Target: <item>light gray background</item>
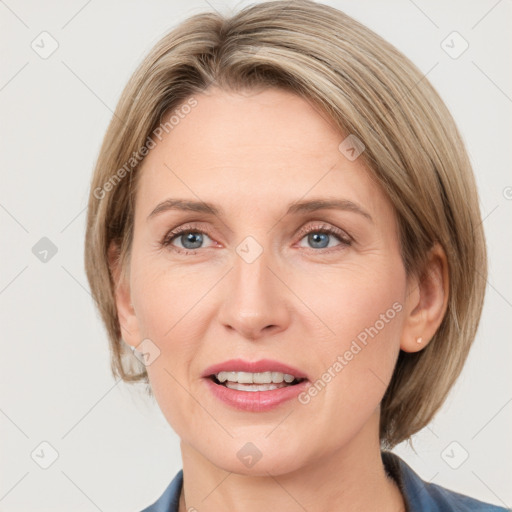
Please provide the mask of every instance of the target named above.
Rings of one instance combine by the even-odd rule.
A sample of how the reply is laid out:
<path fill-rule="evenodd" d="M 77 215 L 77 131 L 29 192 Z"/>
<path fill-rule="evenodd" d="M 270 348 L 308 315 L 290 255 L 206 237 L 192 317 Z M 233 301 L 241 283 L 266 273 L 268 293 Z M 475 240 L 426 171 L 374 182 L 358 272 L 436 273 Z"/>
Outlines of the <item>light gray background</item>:
<path fill-rule="evenodd" d="M 178 440 L 155 404 L 147 400 L 139 389 L 112 380 L 106 336 L 93 305 L 83 267 L 83 243 L 88 185 L 101 140 L 124 85 L 147 51 L 169 30 L 189 15 L 213 8 L 228 15 L 237 3 L 218 0 L 183 2 L 171 1 L 62 1 L 0 0 L 2 63 L 0 78 L 2 186 L 0 190 L 1 252 L 0 300 L 2 340 L 0 414 L 0 511 L 138 511 L 158 497 L 181 466 Z M 417 453 L 404 443 L 395 449 L 423 478 L 495 504 L 512 506 L 511 465 L 512 385 L 510 380 L 512 291 L 510 226 L 512 204 L 511 145 L 512 79 L 511 65 L 511 0 L 453 1 L 402 0 L 362 2 L 335 0 L 326 2 L 349 13 L 397 46 L 424 72 L 443 97 L 462 131 L 476 172 L 490 257 L 490 274 L 484 312 L 478 335 L 464 372 L 434 422 L 413 438 Z M 440 45 L 455 30 L 470 44 L 468 50 L 454 60 Z M 45 263 L 39 260 L 31 250 L 42 237 L 48 237 L 59 251 Z M 49 38 L 41 44 L 39 34 L 47 30 L 60 46 L 45 60 L 31 48 L 32 41 L 49 49 Z M 58 459 L 46 470 L 38 464 L 50 461 L 51 449 L 40 442 L 47 441 L 58 453 Z"/>

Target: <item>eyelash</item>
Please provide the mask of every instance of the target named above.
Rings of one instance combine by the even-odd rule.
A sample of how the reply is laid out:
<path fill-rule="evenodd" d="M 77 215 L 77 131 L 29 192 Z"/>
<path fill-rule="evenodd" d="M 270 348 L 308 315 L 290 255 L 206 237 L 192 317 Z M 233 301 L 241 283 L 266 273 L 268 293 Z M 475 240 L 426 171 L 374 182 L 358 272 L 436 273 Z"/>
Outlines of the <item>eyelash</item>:
<path fill-rule="evenodd" d="M 341 246 L 319 249 L 309 248 L 311 251 L 328 253 L 329 252 L 343 249 L 343 248 L 352 244 L 353 239 L 342 230 L 326 225 L 322 225 L 301 229 L 298 234 L 300 240 L 310 233 L 318 233 L 327 234 L 335 237 L 341 242 Z M 185 225 L 169 232 L 165 236 L 160 245 L 163 247 L 168 248 L 176 252 L 188 255 L 196 254 L 201 248 L 194 250 L 185 249 L 173 246 L 171 242 L 180 235 L 184 233 L 196 233 L 205 234 L 210 238 L 212 238 L 208 230 L 200 229 L 196 227 Z"/>

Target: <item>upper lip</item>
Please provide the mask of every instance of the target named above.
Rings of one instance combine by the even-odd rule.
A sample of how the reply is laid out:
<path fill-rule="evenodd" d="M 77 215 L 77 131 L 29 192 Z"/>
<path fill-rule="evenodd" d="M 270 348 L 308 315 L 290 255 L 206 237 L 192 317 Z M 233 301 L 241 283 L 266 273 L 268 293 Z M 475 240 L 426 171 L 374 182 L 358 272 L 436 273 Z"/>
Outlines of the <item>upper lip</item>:
<path fill-rule="evenodd" d="M 267 359 L 261 359 L 253 362 L 240 359 L 232 359 L 219 363 L 215 364 L 206 368 L 202 374 L 202 377 L 209 377 L 222 371 L 235 372 L 243 372 L 256 373 L 269 371 L 274 372 L 279 372 L 295 376 L 293 377 L 308 379 L 307 375 L 303 372 L 296 368 L 287 364 L 278 361 Z"/>

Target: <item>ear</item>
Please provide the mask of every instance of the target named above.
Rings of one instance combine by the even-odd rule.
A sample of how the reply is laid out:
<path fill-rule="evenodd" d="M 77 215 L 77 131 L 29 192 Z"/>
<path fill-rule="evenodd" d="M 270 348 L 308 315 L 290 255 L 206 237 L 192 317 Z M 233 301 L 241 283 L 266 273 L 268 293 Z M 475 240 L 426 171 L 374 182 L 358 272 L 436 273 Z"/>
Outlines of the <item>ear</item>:
<path fill-rule="evenodd" d="M 424 348 L 430 341 L 441 324 L 447 309 L 449 294 L 449 275 L 448 264 L 445 252 L 440 244 L 436 243 L 429 252 L 427 262 L 420 276 L 412 276 L 409 280 L 405 311 L 404 327 L 402 333 L 400 348 L 406 352 L 416 352 Z"/>
<path fill-rule="evenodd" d="M 130 274 L 122 271 L 120 257 L 120 247 L 116 242 L 111 242 L 108 252 L 108 259 L 110 271 L 114 281 L 115 287 L 114 293 L 116 306 L 123 340 L 134 349 L 140 344 L 141 340 L 138 323 L 133 305 L 131 299 L 129 277 L 125 277 Z"/>

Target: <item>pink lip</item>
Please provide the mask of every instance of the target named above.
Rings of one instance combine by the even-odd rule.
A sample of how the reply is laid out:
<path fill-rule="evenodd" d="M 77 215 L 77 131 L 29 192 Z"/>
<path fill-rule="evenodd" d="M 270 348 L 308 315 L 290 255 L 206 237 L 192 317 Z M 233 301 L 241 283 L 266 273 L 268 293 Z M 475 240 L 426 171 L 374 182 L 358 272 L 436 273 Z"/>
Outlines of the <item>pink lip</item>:
<path fill-rule="evenodd" d="M 261 412 L 268 411 L 295 397 L 306 389 L 310 384 L 308 377 L 305 373 L 291 366 L 274 360 L 264 359 L 254 362 L 250 362 L 239 359 L 233 359 L 210 366 L 202 374 L 209 389 L 214 396 L 230 406 L 240 410 L 255 412 Z M 305 379 L 297 384 L 267 391 L 243 391 L 230 389 L 217 383 L 209 377 L 222 371 L 241 371 L 255 373 L 268 371 L 281 372 Z"/>
<path fill-rule="evenodd" d="M 308 379 L 308 376 L 303 372 L 298 369 L 275 360 L 265 359 L 253 362 L 245 361 L 241 359 L 233 359 L 210 366 L 202 373 L 202 377 L 209 377 L 222 371 L 237 371 L 254 373 L 270 371 L 286 373 L 294 376 L 298 378 L 303 378 Z"/>
<path fill-rule="evenodd" d="M 297 384 L 267 391 L 242 391 L 230 389 L 222 385 L 216 384 L 211 378 L 205 378 L 206 384 L 214 396 L 230 406 L 237 409 L 252 412 L 263 412 L 271 410 L 277 407 L 281 404 L 295 397 L 306 389 L 310 384 L 309 380 L 304 380 Z"/>

